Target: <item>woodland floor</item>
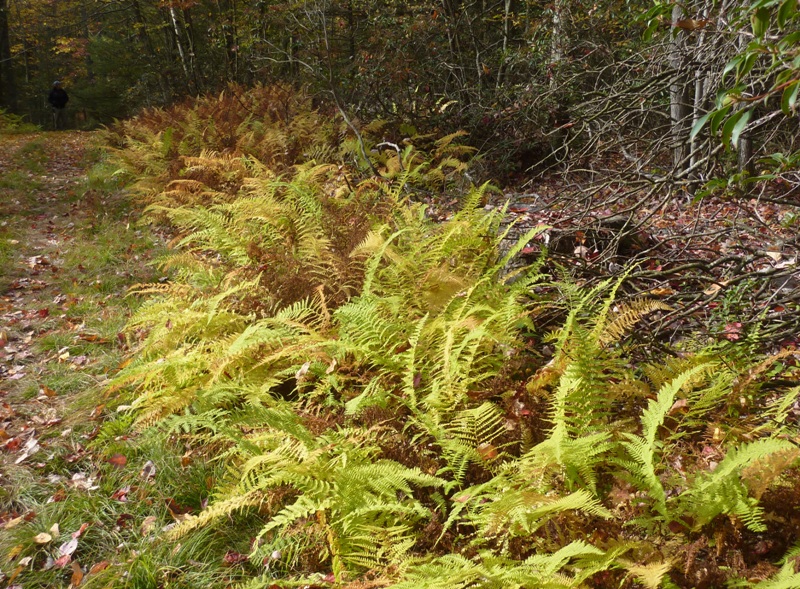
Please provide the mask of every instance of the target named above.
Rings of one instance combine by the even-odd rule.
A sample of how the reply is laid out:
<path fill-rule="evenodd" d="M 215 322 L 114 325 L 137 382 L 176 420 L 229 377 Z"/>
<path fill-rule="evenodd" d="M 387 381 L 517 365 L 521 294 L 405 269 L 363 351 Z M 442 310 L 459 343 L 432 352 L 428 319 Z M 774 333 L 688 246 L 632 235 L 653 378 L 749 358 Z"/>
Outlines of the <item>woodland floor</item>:
<path fill-rule="evenodd" d="M 120 364 L 127 342 L 118 336 L 136 302 L 125 297 L 128 287 L 137 282 L 154 280 L 153 269 L 147 264 L 159 247 L 135 225 L 135 215 L 122 197 L 91 189 L 90 169 L 95 160 L 91 133 L 61 132 L 0 136 L 0 537 L 21 522 L 37 517 L 17 501 L 28 493 L 52 493 L 50 500 L 60 501 L 59 487 L 88 488 L 97 469 L 84 447 L 95 431 L 103 413 L 102 385 Z"/>
<path fill-rule="evenodd" d="M 59 501 L 58 487 L 91 488 L 100 467 L 84 446 L 96 433 L 104 413 L 103 385 L 124 360 L 127 344 L 120 332 L 137 302 L 125 296 L 130 285 L 159 279 L 157 271 L 150 263 L 163 247 L 161 241 L 136 225 L 137 212 L 121 197 L 93 189 L 89 170 L 95 160 L 91 134 L 76 132 L 0 136 L 0 535 L 37 516 L 16 502 L 20 485 L 52 490 L 52 501 Z M 739 203 L 711 199 L 694 208 L 684 202 L 665 202 L 657 209 L 640 208 L 635 214 L 647 220 L 648 238 L 659 242 L 652 249 L 655 265 L 646 268 L 640 278 L 643 291 L 667 298 L 679 296 L 683 283 L 681 275 L 664 273 L 667 267 L 678 268 L 682 259 L 700 260 L 714 268 L 714 256 L 763 253 L 739 271 L 757 277 L 760 270 L 783 269 L 796 262 L 794 208 L 752 200 Z M 795 284 L 781 296 L 781 302 L 768 291 L 759 294 L 757 282 L 736 281 L 736 276 L 720 275 L 716 288 L 713 280 L 697 291 L 704 294 L 703 318 L 717 313 L 715 338 L 738 339 L 745 328 L 735 314 L 760 300 L 772 316 L 797 312 L 789 308 L 798 292 Z M 556 187 L 544 185 L 518 199 L 511 212 L 529 224 L 544 222 L 566 228 L 567 208 L 553 208 Z M 757 537 L 752 554 L 776 553 L 785 546 L 785 538 Z M 726 280 L 735 280 L 742 290 L 735 298 L 718 296 Z M 585 232 L 569 233 L 568 254 L 586 243 Z M 73 574 L 102 565 L 102 561 L 82 563 Z M 602 275 L 612 260 L 606 259 L 592 271 Z M 582 262 L 591 269 L 593 252 L 589 248 Z M 796 335 L 784 339 L 796 342 Z"/>

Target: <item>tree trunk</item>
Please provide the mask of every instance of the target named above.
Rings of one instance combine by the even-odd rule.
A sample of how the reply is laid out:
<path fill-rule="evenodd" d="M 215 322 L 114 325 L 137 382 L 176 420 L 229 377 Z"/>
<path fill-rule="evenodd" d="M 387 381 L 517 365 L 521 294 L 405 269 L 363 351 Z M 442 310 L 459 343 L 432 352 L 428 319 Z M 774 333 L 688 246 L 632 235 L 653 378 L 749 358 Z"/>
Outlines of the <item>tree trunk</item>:
<path fill-rule="evenodd" d="M 737 158 L 738 170 L 741 175 L 751 177 L 755 175 L 753 138 L 751 134 L 745 130 L 741 133 L 736 147 L 737 151 Z M 745 28 L 740 31 L 737 43 L 739 51 L 743 51 L 749 42 L 749 36 L 752 31 L 749 26 L 745 26 Z M 744 191 L 748 193 L 750 185 L 742 182 L 739 187 Z M 749 5 L 749 2 L 744 3 Z"/>
<path fill-rule="evenodd" d="M 672 78 L 669 89 L 670 93 L 671 142 L 674 174 L 678 175 L 689 166 L 689 137 L 691 117 L 689 82 L 685 64 L 686 40 L 686 33 L 675 24 L 685 16 L 681 5 L 677 4 L 673 7 L 672 16 L 672 37 L 669 50 L 669 64 L 672 70 Z"/>
<path fill-rule="evenodd" d="M 180 28 L 175 9 L 174 7 L 170 6 L 168 8 L 173 28 L 176 46 L 179 54 L 180 60 L 185 76 L 185 80 L 188 82 L 191 78 L 181 37 Z"/>
<path fill-rule="evenodd" d="M 16 83 L 11 52 L 10 35 L 8 23 L 8 4 L 7 0 L 0 0 L 0 107 L 6 108 L 11 112 L 16 112 L 17 108 L 17 96 Z"/>
<path fill-rule="evenodd" d="M 566 0 L 554 0 L 552 7 L 552 11 L 550 51 L 550 85 L 551 89 L 557 87 L 561 76 L 560 75 L 566 56 L 566 50 L 567 46 L 566 37 L 566 22 L 568 6 Z"/>

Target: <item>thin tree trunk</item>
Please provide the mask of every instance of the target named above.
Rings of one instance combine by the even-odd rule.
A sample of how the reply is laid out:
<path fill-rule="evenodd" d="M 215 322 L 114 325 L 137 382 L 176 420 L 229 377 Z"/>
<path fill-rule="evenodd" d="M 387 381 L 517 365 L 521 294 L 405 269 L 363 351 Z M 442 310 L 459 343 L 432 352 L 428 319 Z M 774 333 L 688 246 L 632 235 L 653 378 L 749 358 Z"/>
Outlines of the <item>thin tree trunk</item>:
<path fill-rule="evenodd" d="M 753 144 L 752 134 L 745 130 L 740 134 L 737 145 L 737 157 L 738 171 L 745 176 L 755 176 L 755 170 L 753 153 L 754 149 Z M 744 50 L 749 40 L 749 34 L 752 30 L 748 25 L 738 33 L 737 47 L 740 52 Z M 749 184 L 740 183 L 740 188 L 746 192 L 749 192 Z M 749 5 L 749 2 L 744 3 Z"/>
<path fill-rule="evenodd" d="M 500 88 L 502 84 L 506 66 L 510 31 L 511 9 L 511 4 L 512 0 L 504 0 L 503 17 L 503 29 L 502 56 L 498 68 L 495 85 L 495 88 Z"/>
<path fill-rule="evenodd" d="M 684 11 L 681 5 L 677 4 L 673 7 L 672 16 L 672 36 L 669 52 L 669 63 L 673 71 L 673 77 L 669 87 L 670 97 L 671 139 L 674 173 L 679 174 L 689 167 L 689 135 L 691 118 L 689 88 L 689 82 L 685 66 L 686 36 L 683 30 L 675 25 L 684 17 Z"/>
<path fill-rule="evenodd" d="M 175 37 L 175 41 L 179 54 L 181 63 L 185 76 L 185 80 L 188 82 L 191 78 L 186 59 L 185 53 L 181 39 L 180 29 L 176 13 L 174 7 L 170 6 L 168 8 Z"/>
<path fill-rule="evenodd" d="M 568 0 L 554 0 L 552 7 L 551 36 L 550 49 L 550 85 L 551 89 L 558 86 L 560 78 L 560 73 L 566 57 L 566 50 L 567 46 L 566 37 L 566 22 L 568 6 Z"/>

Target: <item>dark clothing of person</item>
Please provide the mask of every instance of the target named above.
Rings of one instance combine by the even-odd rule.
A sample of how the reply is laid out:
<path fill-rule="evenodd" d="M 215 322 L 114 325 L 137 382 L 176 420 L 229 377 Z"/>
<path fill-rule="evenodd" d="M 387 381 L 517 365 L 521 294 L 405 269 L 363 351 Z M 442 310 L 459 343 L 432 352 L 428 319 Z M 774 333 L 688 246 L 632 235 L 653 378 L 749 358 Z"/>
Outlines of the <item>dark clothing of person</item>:
<path fill-rule="evenodd" d="M 53 107 L 57 109 L 64 109 L 69 99 L 69 98 L 65 90 L 59 87 L 54 87 L 50 92 L 48 97 L 48 101 Z"/>

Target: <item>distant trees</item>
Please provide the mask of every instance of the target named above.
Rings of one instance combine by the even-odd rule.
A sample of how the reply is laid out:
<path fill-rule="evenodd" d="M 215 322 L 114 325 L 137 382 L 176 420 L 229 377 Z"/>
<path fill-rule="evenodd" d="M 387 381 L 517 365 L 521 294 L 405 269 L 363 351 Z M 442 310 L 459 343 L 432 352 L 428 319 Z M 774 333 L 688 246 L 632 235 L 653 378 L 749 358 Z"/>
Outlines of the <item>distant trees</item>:
<path fill-rule="evenodd" d="M 599 161 L 612 152 L 629 163 L 634 175 L 659 174 L 668 167 L 671 180 L 693 187 L 728 166 L 717 136 L 736 144 L 740 170 L 753 172 L 753 163 L 768 141 L 795 142 L 791 130 L 796 99 L 797 5 L 791 0 L 673 2 L 557 0 L 549 4 L 523 0 L 0 0 L 0 70 L 3 105 L 36 121 L 43 121 L 43 93 L 55 78 L 64 78 L 88 124 L 128 115 L 141 106 L 168 104 L 188 95 L 218 91 L 228 83 L 281 82 L 307 87 L 323 101 L 333 99 L 354 124 L 375 118 L 388 119 L 395 140 L 432 129 L 465 129 L 470 141 L 494 161 L 493 171 L 501 175 L 557 166 L 597 173 Z M 783 131 L 776 134 L 771 126 L 780 121 Z"/>
<path fill-rule="evenodd" d="M 11 111 L 15 111 L 17 102 L 15 74 L 12 62 L 12 57 L 10 45 L 9 25 L 8 16 L 8 0 L 0 0 L 0 108 L 6 108 Z"/>

